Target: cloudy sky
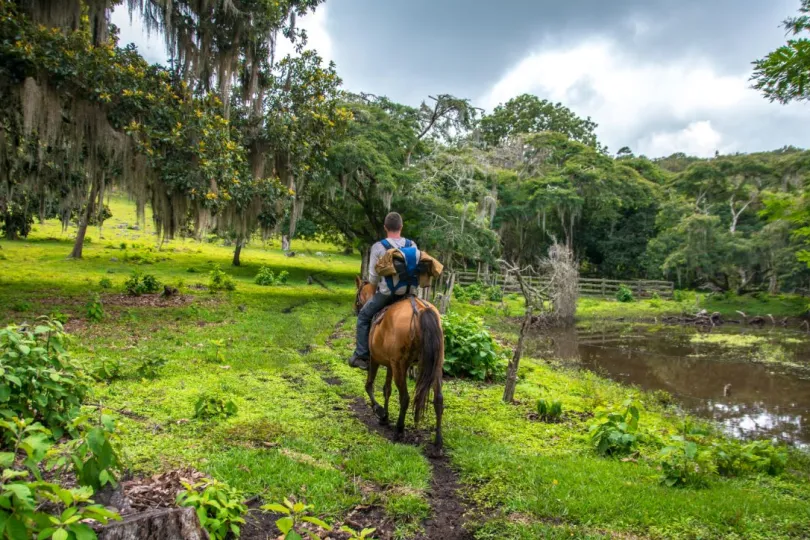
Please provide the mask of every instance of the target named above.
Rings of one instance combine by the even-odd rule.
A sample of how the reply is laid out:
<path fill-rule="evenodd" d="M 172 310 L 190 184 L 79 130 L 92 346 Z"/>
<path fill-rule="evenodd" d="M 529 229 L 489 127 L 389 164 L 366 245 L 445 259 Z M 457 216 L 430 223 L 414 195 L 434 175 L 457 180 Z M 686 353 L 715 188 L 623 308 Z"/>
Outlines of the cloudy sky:
<path fill-rule="evenodd" d="M 582 116 L 590 116 L 599 124 L 598 135 L 613 152 L 626 145 L 638 153 L 654 157 L 681 151 L 696 155 L 772 149 L 788 145 L 810 147 L 810 104 L 773 105 L 748 86 L 752 62 L 786 41 L 780 21 L 796 13 L 800 0 L 502 0 L 329 0 L 303 22 L 309 33 L 310 46 L 335 63 L 347 89 L 384 95 L 415 106 L 429 95 L 448 93 L 468 98 L 486 111 L 516 95 L 528 92 L 553 101 L 560 101 Z M 134 42 L 148 59 L 161 62 L 165 57 L 160 37 L 146 37 L 137 18 L 131 24 L 125 12 L 118 11 L 113 19 L 122 29 L 122 42 Z"/>

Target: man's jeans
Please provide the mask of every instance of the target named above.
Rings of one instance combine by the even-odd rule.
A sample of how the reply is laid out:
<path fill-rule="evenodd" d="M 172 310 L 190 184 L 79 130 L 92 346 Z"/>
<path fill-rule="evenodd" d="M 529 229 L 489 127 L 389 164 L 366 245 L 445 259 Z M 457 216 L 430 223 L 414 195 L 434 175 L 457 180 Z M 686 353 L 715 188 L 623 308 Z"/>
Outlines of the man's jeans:
<path fill-rule="evenodd" d="M 363 306 L 358 315 L 356 330 L 356 346 L 355 355 L 360 358 L 369 359 L 370 355 L 369 346 L 369 335 L 372 318 L 381 310 L 395 300 L 402 297 L 397 297 L 393 294 L 387 295 L 377 291 L 372 298 Z"/>

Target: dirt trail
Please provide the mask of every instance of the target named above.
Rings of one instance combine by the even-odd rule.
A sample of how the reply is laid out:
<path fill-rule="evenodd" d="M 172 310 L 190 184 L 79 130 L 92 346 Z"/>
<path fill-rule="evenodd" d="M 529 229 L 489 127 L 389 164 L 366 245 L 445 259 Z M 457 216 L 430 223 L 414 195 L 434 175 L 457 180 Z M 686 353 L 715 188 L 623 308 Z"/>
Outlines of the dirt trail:
<path fill-rule="evenodd" d="M 432 433 L 422 430 L 406 430 L 403 440 L 395 441 L 395 429 L 391 426 L 380 425 L 379 421 L 364 398 L 345 396 L 349 400 L 349 407 L 355 417 L 365 425 L 369 431 L 376 432 L 392 442 L 422 446 L 425 456 L 431 464 L 432 470 L 431 486 L 427 497 L 431 507 L 431 516 L 424 524 L 424 532 L 414 540 L 472 540 L 473 535 L 464 528 L 466 507 L 461 498 L 458 476 L 449 465 L 449 459 L 443 455 L 436 455 L 431 450 Z M 342 386 L 342 381 L 332 375 L 326 366 L 320 366 L 319 370 L 324 381 L 333 386 Z M 341 335 L 343 320 L 336 327 L 326 344 L 330 344 Z M 357 376 L 365 376 L 358 371 Z"/>

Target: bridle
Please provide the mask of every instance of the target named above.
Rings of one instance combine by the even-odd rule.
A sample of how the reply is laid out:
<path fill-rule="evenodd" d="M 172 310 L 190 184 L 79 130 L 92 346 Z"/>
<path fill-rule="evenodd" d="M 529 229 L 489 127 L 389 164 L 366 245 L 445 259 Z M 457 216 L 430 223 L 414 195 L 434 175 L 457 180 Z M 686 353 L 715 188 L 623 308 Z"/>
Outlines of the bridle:
<path fill-rule="evenodd" d="M 354 307 L 354 311 L 355 315 L 358 315 L 360 310 L 362 307 L 360 304 L 360 297 L 365 286 L 370 283 L 367 281 L 363 281 L 360 286 L 357 290 L 355 298 Z"/>

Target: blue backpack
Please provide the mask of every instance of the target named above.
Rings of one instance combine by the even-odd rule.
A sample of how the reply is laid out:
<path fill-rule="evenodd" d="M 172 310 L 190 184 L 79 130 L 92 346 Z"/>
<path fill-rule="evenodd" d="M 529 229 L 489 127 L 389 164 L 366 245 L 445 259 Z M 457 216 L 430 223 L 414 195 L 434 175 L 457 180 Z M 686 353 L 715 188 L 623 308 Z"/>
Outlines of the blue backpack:
<path fill-rule="evenodd" d="M 387 286 L 392 294 L 396 294 L 401 288 L 407 288 L 405 295 L 409 294 L 412 287 L 417 288 L 419 283 L 418 258 L 418 251 L 411 241 L 406 239 L 404 248 L 396 248 L 386 239 L 382 239 L 381 243 L 386 250 L 397 249 L 403 256 L 405 260 L 404 264 L 399 260 L 395 258 L 394 263 L 399 281 L 395 287 L 392 275 L 384 278 Z"/>

